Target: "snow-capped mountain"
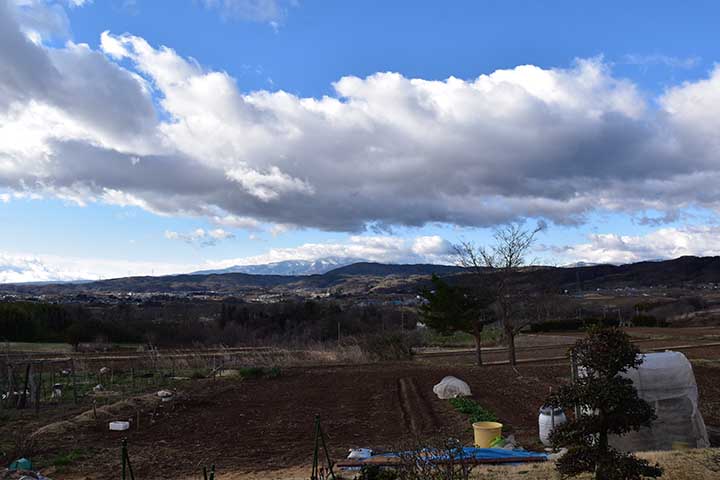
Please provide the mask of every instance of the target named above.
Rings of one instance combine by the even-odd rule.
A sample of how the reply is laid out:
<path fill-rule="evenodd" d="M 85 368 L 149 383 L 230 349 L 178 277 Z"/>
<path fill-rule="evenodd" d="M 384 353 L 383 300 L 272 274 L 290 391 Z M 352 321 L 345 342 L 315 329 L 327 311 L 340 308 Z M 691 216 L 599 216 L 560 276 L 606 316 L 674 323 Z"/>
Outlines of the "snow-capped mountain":
<path fill-rule="evenodd" d="M 323 274 L 331 270 L 359 262 L 366 261 L 362 259 L 345 257 L 327 257 L 315 260 L 289 260 L 264 264 L 254 265 L 237 265 L 222 269 L 198 271 L 192 273 L 199 274 L 211 274 L 240 273 L 264 275 L 304 275 Z"/>
<path fill-rule="evenodd" d="M 603 263 L 588 262 L 582 261 L 577 261 L 579 262 L 574 262 L 561 265 L 559 266 L 562 268 L 573 268 L 590 267 L 600 265 Z"/>

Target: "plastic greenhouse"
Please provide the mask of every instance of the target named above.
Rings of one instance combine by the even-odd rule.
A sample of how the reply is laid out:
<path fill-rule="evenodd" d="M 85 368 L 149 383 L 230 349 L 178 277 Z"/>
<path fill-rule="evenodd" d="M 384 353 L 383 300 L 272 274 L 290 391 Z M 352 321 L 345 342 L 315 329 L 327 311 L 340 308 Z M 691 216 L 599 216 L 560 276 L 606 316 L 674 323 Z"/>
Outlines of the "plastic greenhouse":
<path fill-rule="evenodd" d="M 637 432 L 631 432 L 621 437 L 612 437 L 609 442 L 616 448 L 626 451 L 651 450 L 666 450 L 685 447 L 700 448 L 709 446 L 706 428 L 698 406 L 698 390 L 691 364 L 681 352 L 667 351 L 659 353 L 644 354 L 642 364 L 636 369 L 629 370 L 625 375 L 632 379 L 640 397 L 650 403 L 655 409 L 657 417 L 650 428 L 644 428 Z"/>

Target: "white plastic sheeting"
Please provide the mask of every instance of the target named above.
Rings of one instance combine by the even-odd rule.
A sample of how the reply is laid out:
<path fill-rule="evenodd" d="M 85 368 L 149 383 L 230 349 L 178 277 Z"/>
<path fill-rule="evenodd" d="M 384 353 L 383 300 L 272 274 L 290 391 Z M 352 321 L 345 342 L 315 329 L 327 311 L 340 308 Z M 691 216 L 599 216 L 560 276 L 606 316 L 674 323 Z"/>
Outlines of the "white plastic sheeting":
<path fill-rule="evenodd" d="M 471 396 L 470 386 L 465 382 L 453 376 L 446 376 L 438 384 L 433 387 L 433 392 L 441 399 L 447 399 L 465 396 Z"/>
<path fill-rule="evenodd" d="M 371 457 L 373 450 L 368 448 L 356 448 L 354 449 L 349 449 L 349 453 L 347 457 L 349 459 L 366 459 Z"/>
<path fill-rule="evenodd" d="M 612 437 L 609 442 L 616 448 L 626 451 L 651 450 L 667 450 L 679 446 L 685 446 L 701 448 L 709 446 L 706 428 L 698 406 L 698 390 L 691 364 L 681 352 L 667 351 L 659 353 L 643 354 L 643 363 L 636 369 L 629 370 L 624 376 L 632 379 L 640 397 L 650 403 L 655 409 L 657 417 L 650 428 L 644 428 L 637 432 L 631 432 L 621 437 Z"/>

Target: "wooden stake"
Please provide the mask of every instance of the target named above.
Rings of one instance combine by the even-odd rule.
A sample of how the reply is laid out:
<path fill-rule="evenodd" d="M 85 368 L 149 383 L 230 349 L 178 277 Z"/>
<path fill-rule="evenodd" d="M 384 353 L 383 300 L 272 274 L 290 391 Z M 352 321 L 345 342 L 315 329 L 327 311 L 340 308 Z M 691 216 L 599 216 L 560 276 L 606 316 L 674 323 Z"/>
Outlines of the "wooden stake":
<path fill-rule="evenodd" d="M 31 365 L 32 364 L 28 363 L 26 369 L 24 385 L 21 395 L 18 400 L 17 407 L 18 409 L 25 408 L 26 404 L 27 396 L 27 392 L 29 380 Z"/>
<path fill-rule="evenodd" d="M 35 411 L 36 415 L 39 415 L 40 403 L 41 398 L 42 380 L 42 362 L 39 365 L 39 371 L 36 375 L 37 381 L 35 387 Z"/>
<path fill-rule="evenodd" d="M 576 384 L 578 377 L 578 371 L 577 358 L 574 349 L 571 349 L 570 355 L 571 371 L 571 378 L 572 384 Z M 580 418 L 580 410 L 578 405 L 575 405 L 574 410 L 576 420 Z"/>
<path fill-rule="evenodd" d="M 71 360 L 71 373 L 72 379 L 73 393 L 74 403 L 77 404 L 78 400 L 76 381 L 76 377 L 75 362 L 73 357 Z"/>

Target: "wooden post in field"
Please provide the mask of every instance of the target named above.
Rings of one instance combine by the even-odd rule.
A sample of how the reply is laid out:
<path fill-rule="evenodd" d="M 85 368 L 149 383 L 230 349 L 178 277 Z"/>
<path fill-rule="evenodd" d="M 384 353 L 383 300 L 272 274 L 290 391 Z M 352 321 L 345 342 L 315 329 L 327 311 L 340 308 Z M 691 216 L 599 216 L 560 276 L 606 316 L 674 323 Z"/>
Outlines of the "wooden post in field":
<path fill-rule="evenodd" d="M 14 384 L 14 373 L 12 365 L 8 362 L 7 368 L 8 376 L 7 391 L 9 396 L 8 397 L 8 405 L 10 402 L 11 396 L 15 389 Z"/>
<path fill-rule="evenodd" d="M 574 349 L 571 349 L 570 352 L 571 376 L 572 385 L 576 383 L 578 378 L 578 371 L 577 358 Z M 575 418 L 579 420 L 580 414 L 580 410 L 578 405 L 575 405 L 574 410 Z"/>
<path fill-rule="evenodd" d="M 9 377 L 10 369 L 9 365 L 4 362 L 2 366 L 3 368 L 0 370 L 3 372 L 3 376 L 4 376 L 4 372 L 8 372 L 8 377 L 7 377 L 5 382 L 0 383 L 0 387 L 1 389 L 4 384 L 6 387 L 4 391 L 0 393 L 10 392 L 10 381 Z M 5 407 L 4 403 L 5 403 L 2 399 L 2 397 L 0 397 L 0 409 L 4 408 Z"/>
<path fill-rule="evenodd" d="M 39 415 L 40 403 L 42 395 L 42 362 L 39 363 L 36 375 L 35 396 L 35 411 L 36 415 Z"/>
<path fill-rule="evenodd" d="M 44 391 L 45 385 L 44 378 L 44 363 L 45 362 L 41 361 L 40 366 L 40 392 L 41 400 L 44 396 Z"/>
<path fill-rule="evenodd" d="M 76 379 L 76 375 L 75 362 L 74 358 L 71 358 L 71 373 L 72 379 L 73 395 L 74 403 L 77 404 L 78 400 L 77 390 Z"/>
<path fill-rule="evenodd" d="M 26 370 L 24 384 L 20 397 L 18 398 L 17 409 L 25 408 L 27 399 L 27 392 L 29 381 L 31 366 L 29 362 L 26 367 Z"/>

